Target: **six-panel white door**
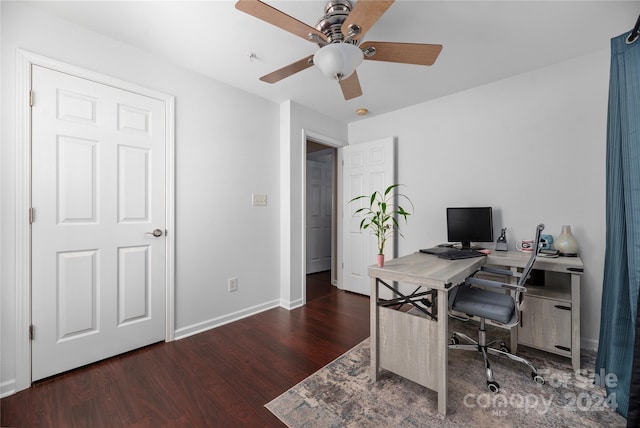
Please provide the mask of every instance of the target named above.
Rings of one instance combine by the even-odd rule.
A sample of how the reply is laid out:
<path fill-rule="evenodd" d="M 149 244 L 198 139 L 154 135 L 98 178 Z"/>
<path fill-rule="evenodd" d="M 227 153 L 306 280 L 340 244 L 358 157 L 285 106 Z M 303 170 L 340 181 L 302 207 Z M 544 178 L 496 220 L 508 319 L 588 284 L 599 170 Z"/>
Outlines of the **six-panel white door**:
<path fill-rule="evenodd" d="M 367 231 L 361 231 L 359 227 L 362 217 L 354 214 L 357 209 L 369 204 L 368 199 L 362 199 L 349 203 L 354 197 L 362 195 L 370 195 L 376 190 L 383 192 L 386 187 L 395 183 L 395 142 L 393 137 L 343 147 L 344 168 L 343 173 L 344 222 L 343 231 L 344 261 L 343 274 L 343 289 L 370 296 L 370 285 L 368 273 L 368 266 L 376 263 L 377 245 L 376 238 Z M 385 246 L 385 256 L 387 260 L 395 257 L 395 246 L 393 239 L 388 241 Z"/>
<path fill-rule="evenodd" d="M 307 241 L 306 272 L 307 274 L 331 270 L 332 213 L 333 207 L 332 201 L 333 193 L 333 159 L 330 158 L 326 161 L 307 160 L 307 193 L 306 227 Z"/>
<path fill-rule="evenodd" d="M 32 323 L 34 327 L 34 339 L 32 343 L 32 381 L 40 379 L 162 340 L 165 336 L 165 113 L 162 101 L 34 65 L 32 72 L 33 105 L 32 110 L 32 204 L 35 214 L 32 230 Z M 149 233 L 156 229 L 163 233 L 159 237 Z"/>

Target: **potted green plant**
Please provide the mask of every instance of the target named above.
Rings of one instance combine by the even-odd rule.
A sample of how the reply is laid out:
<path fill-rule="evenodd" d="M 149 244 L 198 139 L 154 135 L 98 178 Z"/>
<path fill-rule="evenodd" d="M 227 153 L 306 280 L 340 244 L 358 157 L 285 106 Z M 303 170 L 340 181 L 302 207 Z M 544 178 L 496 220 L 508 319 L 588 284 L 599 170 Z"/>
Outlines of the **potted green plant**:
<path fill-rule="evenodd" d="M 393 192 L 401 184 L 394 184 L 387 187 L 383 192 L 375 191 L 370 195 L 363 195 L 355 197 L 349 201 L 349 203 L 363 199 L 367 199 L 370 205 L 359 208 L 355 211 L 355 215 L 361 214 L 363 218 L 360 223 L 359 227 L 361 231 L 368 230 L 377 237 L 377 263 L 381 268 L 384 264 L 384 249 L 386 241 L 398 230 L 399 235 L 403 236 L 399 231 L 399 225 L 398 218 L 401 217 L 407 222 L 407 217 L 412 214 L 400 205 L 399 201 L 404 200 L 410 205 L 412 212 L 414 207 L 411 201 L 406 195 Z"/>

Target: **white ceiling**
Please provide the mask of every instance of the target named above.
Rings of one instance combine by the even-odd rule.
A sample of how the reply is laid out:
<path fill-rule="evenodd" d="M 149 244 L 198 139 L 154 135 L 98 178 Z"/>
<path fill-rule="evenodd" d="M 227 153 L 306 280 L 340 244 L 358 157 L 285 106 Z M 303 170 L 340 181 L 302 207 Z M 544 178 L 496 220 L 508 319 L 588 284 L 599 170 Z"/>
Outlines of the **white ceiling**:
<path fill-rule="evenodd" d="M 357 69 L 364 95 L 345 102 L 337 82 L 325 78 L 315 66 L 274 84 L 261 83 L 257 78 L 316 52 L 316 45 L 237 10 L 234 1 L 84 1 L 27 2 L 59 17 L 165 58 L 172 62 L 217 80 L 276 102 L 291 99 L 314 110 L 346 122 L 358 120 L 355 109 L 365 107 L 374 115 L 388 112 L 607 48 L 611 38 L 631 29 L 640 13 L 640 1 L 423 1 L 397 0 L 365 36 L 364 40 L 444 44 L 444 48 L 435 64 L 430 67 L 365 60 Z M 300 1 L 265 1 L 271 5 L 314 27 L 323 13 L 326 1 L 304 0 Z M 250 60 L 248 52 L 256 53 L 256 59 Z"/>

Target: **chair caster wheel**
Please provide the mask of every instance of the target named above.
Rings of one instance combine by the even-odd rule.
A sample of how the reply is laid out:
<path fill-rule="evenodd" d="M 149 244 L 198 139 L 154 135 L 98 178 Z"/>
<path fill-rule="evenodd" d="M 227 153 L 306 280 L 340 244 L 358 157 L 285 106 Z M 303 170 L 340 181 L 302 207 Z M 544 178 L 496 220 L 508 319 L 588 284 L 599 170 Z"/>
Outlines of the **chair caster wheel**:
<path fill-rule="evenodd" d="M 499 391 L 500 387 L 498 383 L 494 381 L 487 381 L 487 385 L 489 390 L 494 393 L 496 393 Z"/>
<path fill-rule="evenodd" d="M 541 385 L 542 385 L 545 383 L 545 379 L 541 376 L 534 372 L 531 373 L 532 378 L 536 384 Z"/>
<path fill-rule="evenodd" d="M 456 336 L 452 336 L 450 340 L 450 344 L 453 345 L 458 345 L 460 343 L 459 340 Z"/>
<path fill-rule="evenodd" d="M 501 342 L 500 345 L 500 351 L 508 353 L 511 353 L 510 348 L 506 346 L 505 342 Z"/>

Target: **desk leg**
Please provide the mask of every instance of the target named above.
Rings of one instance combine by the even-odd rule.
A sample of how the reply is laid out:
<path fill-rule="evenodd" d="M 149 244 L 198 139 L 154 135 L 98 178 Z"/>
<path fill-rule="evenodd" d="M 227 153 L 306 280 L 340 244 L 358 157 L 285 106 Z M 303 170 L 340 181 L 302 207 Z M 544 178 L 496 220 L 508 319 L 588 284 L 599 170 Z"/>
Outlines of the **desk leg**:
<path fill-rule="evenodd" d="M 379 312 L 377 303 L 379 292 L 376 278 L 371 276 L 370 285 L 371 290 L 370 295 L 370 350 L 371 372 L 371 378 L 374 382 L 378 380 L 379 366 Z"/>
<path fill-rule="evenodd" d="M 572 313 L 572 346 L 571 344 L 572 365 L 574 372 L 578 372 L 580 369 L 580 355 L 581 351 L 580 347 L 581 343 L 580 314 L 580 275 L 572 274 L 571 277 L 571 291 Z"/>
<path fill-rule="evenodd" d="M 510 329 L 510 349 L 513 354 L 517 354 L 518 342 L 518 330 L 519 326 L 515 326 Z M 517 279 L 516 275 L 518 271 L 517 267 L 511 267 L 511 271 L 515 274 L 510 279 L 510 283 L 517 286 Z M 516 293 L 512 292 L 512 296 Z"/>
<path fill-rule="evenodd" d="M 443 351 L 438 353 L 438 359 L 437 363 L 438 369 L 438 412 L 443 415 L 446 415 L 447 411 L 448 383 L 448 346 L 449 342 L 448 333 L 448 290 L 438 290 L 437 334 L 438 338 L 437 345 Z"/>

